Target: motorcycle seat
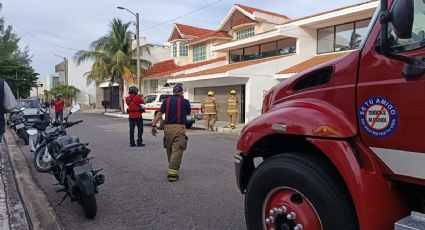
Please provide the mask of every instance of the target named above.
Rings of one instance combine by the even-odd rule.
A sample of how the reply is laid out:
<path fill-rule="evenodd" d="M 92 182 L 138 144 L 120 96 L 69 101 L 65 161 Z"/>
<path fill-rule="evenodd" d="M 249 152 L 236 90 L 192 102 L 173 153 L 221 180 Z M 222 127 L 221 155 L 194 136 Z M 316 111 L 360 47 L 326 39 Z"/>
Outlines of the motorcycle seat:
<path fill-rule="evenodd" d="M 77 147 L 84 144 L 79 143 L 79 139 L 75 136 L 64 136 L 57 138 L 57 140 L 56 141 L 58 145 L 59 146 L 61 151 L 64 151 L 72 148 Z"/>

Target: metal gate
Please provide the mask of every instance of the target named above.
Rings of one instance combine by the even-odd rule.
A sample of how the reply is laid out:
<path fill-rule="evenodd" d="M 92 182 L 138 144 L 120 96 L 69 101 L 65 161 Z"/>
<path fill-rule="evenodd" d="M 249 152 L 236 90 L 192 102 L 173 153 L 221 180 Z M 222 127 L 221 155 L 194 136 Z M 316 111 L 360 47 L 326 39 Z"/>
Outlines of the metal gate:
<path fill-rule="evenodd" d="M 219 106 L 218 119 L 220 121 L 228 121 L 227 108 L 227 97 L 230 96 L 229 91 L 233 89 L 237 91 L 237 95 L 239 99 L 239 107 L 238 105 L 239 115 L 238 113 L 239 118 L 237 122 L 244 123 L 245 113 L 245 85 L 234 85 L 232 86 L 206 87 L 198 88 L 194 88 L 194 98 L 196 102 L 201 102 L 207 95 L 208 91 L 212 90 L 215 94 L 216 99 Z"/>
<path fill-rule="evenodd" d="M 120 109 L 119 102 L 119 87 L 117 86 L 112 87 L 103 88 L 104 90 L 104 101 L 112 101 L 112 103 L 110 105 L 110 109 Z M 111 88 L 112 90 L 112 95 L 111 92 Z"/>

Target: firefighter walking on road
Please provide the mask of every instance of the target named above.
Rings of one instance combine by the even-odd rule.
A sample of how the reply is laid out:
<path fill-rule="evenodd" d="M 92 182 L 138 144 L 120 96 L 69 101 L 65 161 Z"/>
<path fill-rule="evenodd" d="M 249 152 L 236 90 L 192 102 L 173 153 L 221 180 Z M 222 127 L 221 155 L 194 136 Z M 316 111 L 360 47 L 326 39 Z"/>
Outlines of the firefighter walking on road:
<path fill-rule="evenodd" d="M 207 130 L 211 129 L 211 131 L 214 131 L 214 125 L 217 120 L 217 113 L 219 108 L 216 102 L 216 97 L 215 99 L 213 90 L 208 92 L 208 97 L 204 98 L 202 102 L 202 110 L 204 114 L 205 126 L 205 130 Z"/>
<path fill-rule="evenodd" d="M 156 137 L 157 131 L 156 125 L 165 113 L 164 137 L 163 144 L 166 149 L 169 166 L 168 169 L 167 177 L 170 182 L 176 181 L 180 179 L 180 175 L 179 172 L 182 160 L 184 150 L 186 150 L 188 138 L 186 135 L 186 130 L 185 125 L 187 121 L 186 118 L 191 112 L 190 102 L 182 96 L 183 92 L 183 89 L 181 85 L 176 85 L 173 89 L 173 95 L 164 100 L 157 115 L 156 115 L 152 124 L 152 135 Z"/>
<path fill-rule="evenodd" d="M 230 91 L 230 95 L 227 99 L 227 111 L 231 128 L 234 129 L 236 128 L 236 124 L 238 112 L 239 99 L 238 98 L 236 95 L 236 90 L 232 90 Z"/>

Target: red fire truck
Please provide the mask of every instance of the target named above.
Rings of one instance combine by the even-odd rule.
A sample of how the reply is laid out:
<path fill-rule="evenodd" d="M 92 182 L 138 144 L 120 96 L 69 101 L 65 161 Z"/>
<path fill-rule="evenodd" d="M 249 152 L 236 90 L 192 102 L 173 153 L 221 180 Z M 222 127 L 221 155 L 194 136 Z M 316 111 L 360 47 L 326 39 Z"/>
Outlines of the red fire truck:
<path fill-rule="evenodd" d="M 248 229 L 342 230 L 361 229 L 425 229 L 425 218 L 422 214 L 425 206 L 425 0 L 381 0 L 381 4 L 372 20 L 368 34 L 359 49 L 337 59 L 301 73 L 277 85 L 265 97 L 261 116 L 250 122 L 244 127 L 237 147 L 239 153 L 235 155 L 237 184 L 245 196 L 245 216 Z"/>

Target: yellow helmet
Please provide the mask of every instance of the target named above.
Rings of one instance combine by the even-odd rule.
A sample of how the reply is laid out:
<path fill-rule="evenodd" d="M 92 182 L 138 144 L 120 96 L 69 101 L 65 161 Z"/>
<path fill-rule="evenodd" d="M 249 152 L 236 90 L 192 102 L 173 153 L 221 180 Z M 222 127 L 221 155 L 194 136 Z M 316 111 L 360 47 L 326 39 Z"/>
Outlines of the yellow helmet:
<path fill-rule="evenodd" d="M 232 90 L 231 89 L 230 94 L 235 94 L 236 96 L 236 90 Z"/>
<path fill-rule="evenodd" d="M 214 96 L 214 92 L 213 91 L 209 91 L 208 94 L 208 96 Z"/>

